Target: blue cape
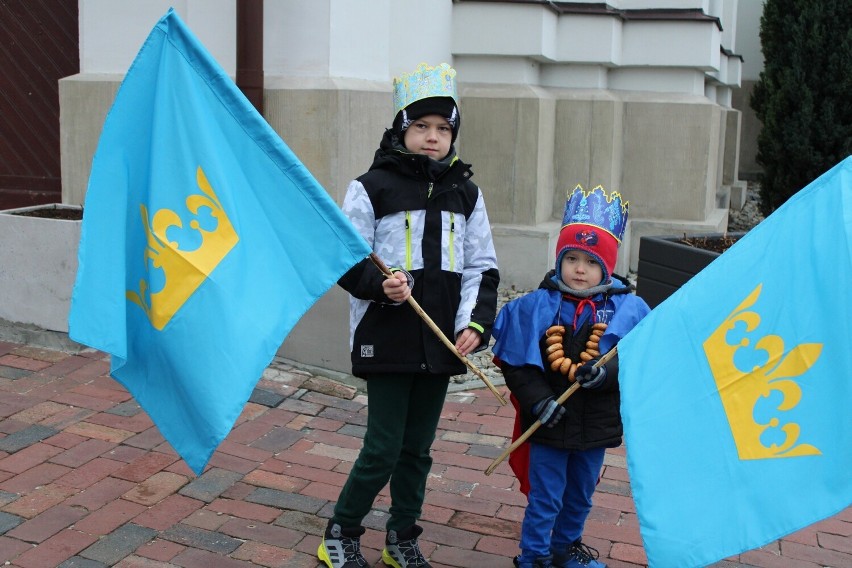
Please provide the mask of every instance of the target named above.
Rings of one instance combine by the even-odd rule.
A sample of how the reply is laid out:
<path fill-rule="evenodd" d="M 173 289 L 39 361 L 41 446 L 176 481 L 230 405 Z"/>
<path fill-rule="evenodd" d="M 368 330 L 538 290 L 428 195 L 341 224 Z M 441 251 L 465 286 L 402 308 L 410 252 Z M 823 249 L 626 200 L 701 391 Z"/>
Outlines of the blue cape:
<path fill-rule="evenodd" d="M 492 331 L 496 341 L 492 351 L 499 360 L 513 366 L 531 365 L 544 370 L 539 343 L 547 328 L 558 323 L 572 329 L 576 302 L 567 299 L 561 308 L 560 321 L 555 321 L 564 295 L 560 291 L 541 288 L 504 305 L 498 315 Z M 600 350 L 602 354 L 607 352 L 651 310 L 644 301 L 630 292 L 611 295 L 604 306 L 598 308 L 598 320 L 609 324 L 600 342 Z M 585 310 L 581 322 L 590 318 L 590 310 Z M 593 299 L 602 299 L 599 295 Z"/>

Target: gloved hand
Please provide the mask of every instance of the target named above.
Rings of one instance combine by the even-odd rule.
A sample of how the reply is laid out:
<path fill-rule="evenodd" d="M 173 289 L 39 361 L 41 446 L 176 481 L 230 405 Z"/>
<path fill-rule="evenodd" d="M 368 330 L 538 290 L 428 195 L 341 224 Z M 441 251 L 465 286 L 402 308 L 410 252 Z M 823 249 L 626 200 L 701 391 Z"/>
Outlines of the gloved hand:
<path fill-rule="evenodd" d="M 606 378 L 607 374 L 605 366 L 594 368 L 593 365 L 597 362 L 597 358 L 587 362 L 578 368 L 575 373 L 575 379 L 583 388 L 594 389 L 600 387 Z"/>
<path fill-rule="evenodd" d="M 553 396 L 549 396 L 533 405 L 532 410 L 533 416 L 547 428 L 551 428 L 557 424 L 562 418 L 566 411 L 564 407 L 557 403 Z"/>

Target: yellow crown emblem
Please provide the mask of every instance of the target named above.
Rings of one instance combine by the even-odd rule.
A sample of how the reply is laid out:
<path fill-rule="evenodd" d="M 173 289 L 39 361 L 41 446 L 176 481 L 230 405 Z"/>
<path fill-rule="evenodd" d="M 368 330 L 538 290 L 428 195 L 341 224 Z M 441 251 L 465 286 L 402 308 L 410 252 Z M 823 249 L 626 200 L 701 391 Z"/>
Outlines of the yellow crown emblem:
<path fill-rule="evenodd" d="M 760 337 L 752 347 L 746 334 L 755 330 L 760 322 L 760 316 L 755 311 L 747 311 L 758 299 L 763 285 L 759 285 L 749 295 L 704 342 L 703 347 L 718 389 L 736 445 L 741 460 L 792 457 L 821 454 L 820 450 L 811 444 L 797 444 L 801 429 L 795 422 L 784 422 L 775 415 L 762 425 L 755 420 L 754 410 L 757 404 L 774 391 L 781 394 L 781 401 L 774 410 L 782 415 L 796 407 L 802 398 L 802 389 L 792 378 L 803 374 L 815 363 L 821 352 L 823 343 L 798 344 L 786 354 L 783 339 L 775 334 Z M 769 358 L 763 366 L 756 366 L 749 372 L 741 372 L 734 363 L 735 352 L 744 347 L 765 352 Z M 761 439 L 768 428 L 780 428 L 786 438 L 782 444 L 765 445 Z M 734 332 L 743 335 L 733 343 L 728 342 Z"/>
<path fill-rule="evenodd" d="M 181 217 L 170 209 L 160 209 L 150 221 L 145 205 L 140 206 L 142 219 L 147 235 L 147 246 L 144 252 L 145 265 L 150 264 L 164 275 L 165 282 L 159 291 L 151 292 L 151 284 L 144 278 L 140 280 L 139 292 L 128 290 L 125 297 L 142 308 L 155 328 L 161 330 L 236 244 L 239 238 L 201 167 L 197 167 L 197 183 L 204 195 L 194 194 L 186 198 L 186 207 L 194 216 L 187 226 L 200 237 L 200 245 L 192 250 L 181 250 L 177 242 L 166 237 L 168 229 L 185 229 Z M 211 217 L 215 220 L 215 228 L 206 228 L 200 221 L 199 210 L 203 207 L 209 208 Z"/>

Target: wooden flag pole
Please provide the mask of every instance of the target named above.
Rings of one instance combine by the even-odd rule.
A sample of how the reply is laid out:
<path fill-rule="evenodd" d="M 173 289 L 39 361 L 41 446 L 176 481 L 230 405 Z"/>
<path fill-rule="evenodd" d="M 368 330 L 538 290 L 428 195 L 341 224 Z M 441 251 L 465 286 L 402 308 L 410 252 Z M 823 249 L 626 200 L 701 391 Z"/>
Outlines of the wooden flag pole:
<path fill-rule="evenodd" d="M 505 399 L 485 375 L 468 359 L 457 350 L 455 346 L 446 336 L 428 315 L 423 310 L 412 296 L 409 296 L 407 301 L 438 337 L 477 377 L 481 379 L 502 405 L 508 404 Z M 386 278 L 392 278 L 393 274 L 375 253 L 371 253 L 370 257 L 372 261 L 380 270 Z"/>
<path fill-rule="evenodd" d="M 524 443 L 541 425 L 541 421 L 537 420 L 500 455 L 493 461 L 485 471 L 485 475 L 490 475 L 501 462 L 507 458 L 510 454 Z M 575 382 L 561 395 L 556 400 L 557 404 L 562 404 L 580 388 L 580 382 Z M 614 346 L 611 350 L 601 357 L 592 367 L 597 368 L 601 366 L 611 359 L 617 352 L 617 346 Z"/>

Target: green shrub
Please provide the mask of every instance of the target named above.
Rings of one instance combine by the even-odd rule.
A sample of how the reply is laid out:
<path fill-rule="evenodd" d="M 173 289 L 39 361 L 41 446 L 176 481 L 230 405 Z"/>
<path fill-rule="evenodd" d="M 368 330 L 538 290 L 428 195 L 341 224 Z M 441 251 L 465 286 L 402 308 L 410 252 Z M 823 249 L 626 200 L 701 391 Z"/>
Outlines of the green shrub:
<path fill-rule="evenodd" d="M 799 190 L 852 153 L 852 0 L 766 0 L 761 20 L 760 38 L 764 61 L 764 68 L 752 94 L 750 103 L 763 125 L 758 140 L 757 162 L 762 166 L 761 183 L 761 211 L 767 216 Z"/>

